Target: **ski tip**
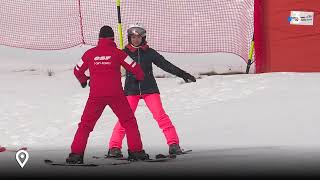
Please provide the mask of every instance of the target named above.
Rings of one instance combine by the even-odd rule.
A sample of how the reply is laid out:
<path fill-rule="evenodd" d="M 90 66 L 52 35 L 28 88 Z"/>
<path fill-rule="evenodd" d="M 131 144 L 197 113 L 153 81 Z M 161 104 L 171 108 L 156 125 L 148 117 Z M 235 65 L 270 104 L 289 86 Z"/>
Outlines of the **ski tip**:
<path fill-rule="evenodd" d="M 190 150 L 182 150 L 182 154 L 186 154 L 190 152 L 192 152 L 191 148 Z"/>

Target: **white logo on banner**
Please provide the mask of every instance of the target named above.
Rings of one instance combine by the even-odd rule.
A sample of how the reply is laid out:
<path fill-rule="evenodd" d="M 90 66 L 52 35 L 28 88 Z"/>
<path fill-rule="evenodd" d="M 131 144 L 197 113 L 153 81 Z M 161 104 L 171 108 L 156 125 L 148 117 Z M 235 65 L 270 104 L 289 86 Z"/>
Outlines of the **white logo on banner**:
<path fill-rule="evenodd" d="M 314 12 L 295 11 L 291 11 L 291 12 L 290 16 L 288 20 L 289 20 L 290 24 L 295 25 L 313 25 L 314 13 Z"/>

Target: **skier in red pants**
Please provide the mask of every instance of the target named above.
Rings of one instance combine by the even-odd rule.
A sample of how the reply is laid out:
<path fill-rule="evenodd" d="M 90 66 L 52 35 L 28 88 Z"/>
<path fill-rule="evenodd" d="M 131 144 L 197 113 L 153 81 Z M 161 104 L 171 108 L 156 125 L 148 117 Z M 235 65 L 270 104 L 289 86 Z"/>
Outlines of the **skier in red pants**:
<path fill-rule="evenodd" d="M 90 93 L 82 116 L 71 147 L 71 152 L 66 160 L 67 163 L 74 164 L 82 164 L 85 150 L 90 133 L 93 129 L 97 121 L 100 117 L 106 105 L 109 105 L 112 110 L 119 119 L 120 124 L 124 127 L 127 135 L 128 151 L 129 159 L 134 160 L 144 160 L 150 158 L 143 149 L 140 135 L 135 117 L 125 96 L 122 85 L 120 67 L 121 65 L 127 70 L 131 72 L 136 76 L 137 80 L 144 80 L 144 74 L 139 64 L 135 62 L 125 53 L 117 48 L 114 39 L 114 33 L 111 27 L 107 26 L 104 26 L 100 29 L 98 45 L 95 47 L 85 52 L 81 60 L 74 69 L 74 74 L 81 84 L 84 89 L 87 85 L 87 82 L 90 78 Z M 90 77 L 85 76 L 85 71 L 89 69 Z"/>

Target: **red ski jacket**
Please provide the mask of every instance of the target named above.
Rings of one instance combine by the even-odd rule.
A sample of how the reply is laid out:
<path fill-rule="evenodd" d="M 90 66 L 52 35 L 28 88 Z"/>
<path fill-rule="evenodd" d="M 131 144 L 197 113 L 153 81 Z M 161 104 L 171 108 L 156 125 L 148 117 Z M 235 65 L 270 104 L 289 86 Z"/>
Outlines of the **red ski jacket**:
<path fill-rule="evenodd" d="M 107 38 L 100 38 L 97 46 L 86 51 L 82 57 L 79 63 L 75 66 L 74 70 L 74 74 L 80 83 L 85 83 L 89 78 L 90 80 L 90 92 L 89 96 L 92 97 L 115 96 L 124 94 L 121 79 L 121 72 L 120 67 L 123 66 L 126 70 L 131 72 L 135 75 L 137 80 L 144 80 L 144 74 L 139 64 L 134 61 L 124 52 L 116 47 L 116 45 L 113 39 Z M 89 69 L 90 77 L 85 75 L 85 71 Z"/>

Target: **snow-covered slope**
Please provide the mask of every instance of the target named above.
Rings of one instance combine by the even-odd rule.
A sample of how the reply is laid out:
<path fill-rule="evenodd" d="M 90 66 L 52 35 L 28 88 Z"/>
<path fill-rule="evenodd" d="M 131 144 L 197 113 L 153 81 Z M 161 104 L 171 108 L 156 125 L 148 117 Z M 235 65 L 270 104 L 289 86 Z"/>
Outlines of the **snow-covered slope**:
<path fill-rule="evenodd" d="M 320 78 L 320 73 L 280 73 L 201 76 L 199 74 L 212 71 L 221 73 L 245 70 L 245 62 L 234 55 L 226 54 L 197 55 L 175 54 L 164 54 L 171 62 L 199 77 L 196 83 L 183 83 L 182 79 L 167 74 L 163 71 L 154 66 L 155 73 L 159 76 L 165 75 L 169 78 L 157 78 L 164 107 L 177 129 L 182 147 L 186 149 L 193 149 L 194 153 L 183 157 L 174 163 L 178 164 L 182 168 L 191 168 L 184 159 L 191 158 L 195 165 L 205 162 L 218 170 L 215 158 L 220 154 L 220 163 L 230 163 L 237 166 L 237 161 L 249 161 L 256 156 L 262 158 L 262 162 L 272 156 L 276 160 L 279 155 L 288 154 L 291 158 L 311 151 L 307 159 L 319 160 L 319 156 L 314 153 L 319 146 L 320 128 L 320 114 L 318 110 L 320 86 L 318 82 Z M 82 89 L 80 85 L 73 75 L 73 67 L 78 61 L 82 54 L 88 47 L 81 47 L 60 51 L 32 51 L 1 47 L 0 70 L 0 145 L 13 148 L 26 146 L 35 159 L 31 160 L 36 167 L 42 167 L 40 159 L 46 155 L 54 157 L 58 155 L 63 160 L 67 154 L 88 96 L 89 88 Z M 152 155 L 167 152 L 167 146 L 162 133 L 143 101 L 140 101 L 136 114 L 145 150 Z M 87 149 L 88 156 L 95 154 L 103 155 L 106 151 L 109 138 L 113 127 L 117 120 L 110 109 L 106 108 L 90 137 Z M 14 157 L 7 153 L 0 153 L 0 161 L 14 161 Z M 229 151 L 236 154 L 235 158 L 230 161 Z M 242 159 L 236 156 L 243 154 L 250 159 Z M 1 162 L 0 169 L 4 170 L 8 168 Z M 157 166 L 165 169 L 165 164 Z M 53 72 L 52 76 L 48 76 L 48 72 Z M 126 155 L 126 144 L 123 149 Z M 12 167 L 17 168 L 15 162 Z M 296 154 L 291 152 L 300 152 Z"/>

